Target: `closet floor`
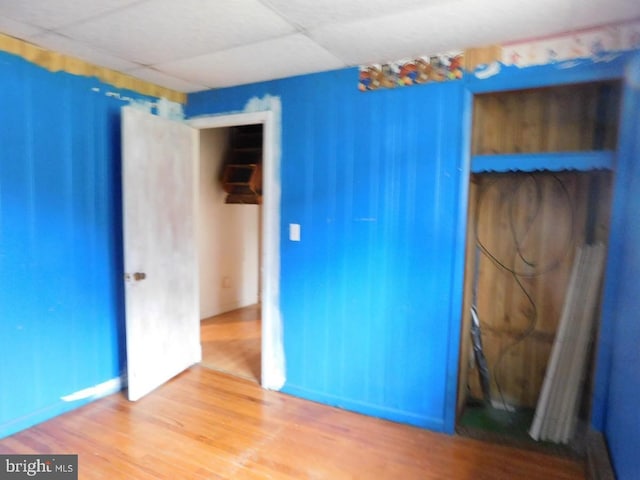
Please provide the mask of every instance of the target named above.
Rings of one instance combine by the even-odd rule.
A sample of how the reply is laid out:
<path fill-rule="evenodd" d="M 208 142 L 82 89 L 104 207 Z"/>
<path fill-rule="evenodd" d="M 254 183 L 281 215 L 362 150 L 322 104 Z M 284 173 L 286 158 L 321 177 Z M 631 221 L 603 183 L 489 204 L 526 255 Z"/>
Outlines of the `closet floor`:
<path fill-rule="evenodd" d="M 583 425 L 578 425 L 578 432 L 573 441 L 566 445 L 534 440 L 529 436 L 528 431 L 533 420 L 535 410 L 528 408 L 522 408 L 514 411 L 510 411 L 485 405 L 482 401 L 469 400 L 466 405 L 456 428 L 457 433 L 464 436 L 490 442 L 503 444 L 525 449 L 539 451 L 546 453 L 580 459 L 584 458 L 586 446 L 586 434 L 582 433 L 586 430 Z"/>

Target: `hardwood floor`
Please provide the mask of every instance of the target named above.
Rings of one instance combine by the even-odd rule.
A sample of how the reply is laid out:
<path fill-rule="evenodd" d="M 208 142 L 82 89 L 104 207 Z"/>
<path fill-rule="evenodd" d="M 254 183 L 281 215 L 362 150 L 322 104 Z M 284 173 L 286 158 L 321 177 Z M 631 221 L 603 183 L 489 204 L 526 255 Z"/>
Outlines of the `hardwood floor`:
<path fill-rule="evenodd" d="M 261 314 L 260 305 L 254 305 L 205 319 L 201 322 L 202 366 L 248 379 L 260 383 L 261 349 Z"/>
<path fill-rule="evenodd" d="M 583 479 L 582 466 L 570 460 L 454 436 L 449 436 L 363 416 L 262 389 L 253 382 L 201 367 L 196 365 L 136 403 L 131 403 L 121 394 L 115 394 L 0 441 L 0 453 L 75 453 L 79 455 L 79 479 L 86 479 L 355 479 L 453 479 L 472 480 Z"/>

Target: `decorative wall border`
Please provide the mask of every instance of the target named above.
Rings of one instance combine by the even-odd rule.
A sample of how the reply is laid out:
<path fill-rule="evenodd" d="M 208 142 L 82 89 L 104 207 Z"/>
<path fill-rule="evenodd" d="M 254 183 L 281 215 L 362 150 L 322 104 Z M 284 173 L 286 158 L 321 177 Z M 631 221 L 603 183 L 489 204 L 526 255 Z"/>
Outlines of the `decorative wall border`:
<path fill-rule="evenodd" d="M 575 59 L 603 60 L 621 52 L 640 49 L 640 19 L 635 19 L 628 22 L 585 29 L 549 37 L 507 44 L 468 49 L 463 52 L 452 52 L 430 56 L 423 56 L 412 59 L 404 59 L 392 62 L 363 65 L 359 67 L 359 75 L 358 90 L 365 91 L 395 88 L 427 83 L 459 79 L 463 77 L 464 72 L 472 72 L 498 62 L 508 66 L 524 67 L 549 64 Z"/>
<path fill-rule="evenodd" d="M 502 47 L 502 55 L 501 60 L 504 65 L 514 65 L 522 67 L 537 65 L 551 64 L 568 60 L 582 58 L 601 59 L 612 53 L 640 49 L 640 19 L 626 23 L 592 28 L 573 32 L 557 36 L 531 41 L 507 44 Z"/>
<path fill-rule="evenodd" d="M 463 74 L 463 56 L 462 51 L 432 56 L 424 56 L 413 59 L 405 59 L 389 63 L 365 65 L 360 67 L 358 88 L 361 92 L 386 88 L 394 88 L 426 83 L 460 79 Z"/>

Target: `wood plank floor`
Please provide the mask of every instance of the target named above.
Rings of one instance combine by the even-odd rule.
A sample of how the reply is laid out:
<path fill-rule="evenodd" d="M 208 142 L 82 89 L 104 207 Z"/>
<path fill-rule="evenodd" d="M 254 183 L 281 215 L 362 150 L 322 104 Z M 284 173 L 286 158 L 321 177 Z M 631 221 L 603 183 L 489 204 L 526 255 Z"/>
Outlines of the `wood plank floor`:
<path fill-rule="evenodd" d="M 201 325 L 202 365 L 212 369 L 260 382 L 261 350 L 261 312 L 260 305 L 253 305 L 202 320 Z"/>
<path fill-rule="evenodd" d="M 79 453 L 79 478 L 84 479 L 358 479 L 455 479 L 472 480 L 583 479 L 582 466 L 570 460 L 454 436 L 442 435 L 412 427 L 363 416 L 262 389 L 253 382 L 201 367 L 195 366 L 136 403 L 129 403 L 122 394 L 115 394 L 0 441 L 0 453 Z"/>

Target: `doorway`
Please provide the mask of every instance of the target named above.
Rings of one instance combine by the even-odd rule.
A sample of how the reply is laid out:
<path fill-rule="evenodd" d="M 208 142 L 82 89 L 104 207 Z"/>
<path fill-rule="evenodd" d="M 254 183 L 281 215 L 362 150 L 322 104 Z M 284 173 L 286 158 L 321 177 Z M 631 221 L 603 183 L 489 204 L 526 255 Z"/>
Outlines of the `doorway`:
<path fill-rule="evenodd" d="M 260 371 L 259 380 L 262 387 L 267 389 L 278 390 L 285 384 L 285 363 L 282 332 L 282 323 L 279 305 L 280 263 L 280 183 L 279 168 L 280 122 L 279 109 L 272 106 L 272 110 L 267 110 L 196 118 L 188 122 L 190 126 L 202 131 L 248 125 L 263 125 L 262 168 L 263 200 L 258 212 L 259 230 L 261 234 L 258 244 L 260 263 L 259 271 L 257 275 L 258 286 L 260 333 Z M 230 284 L 231 279 L 227 280 L 223 277 L 218 279 L 219 285 Z M 200 162 L 199 153 L 195 161 Z M 200 250 L 204 245 L 198 245 Z"/>
<path fill-rule="evenodd" d="M 199 250 L 200 308 L 202 360 L 200 365 L 260 383 L 260 352 L 261 348 L 260 305 L 261 222 L 262 184 L 261 178 L 263 125 L 249 125 L 203 129 L 199 130 L 199 229 L 198 238 Z"/>

